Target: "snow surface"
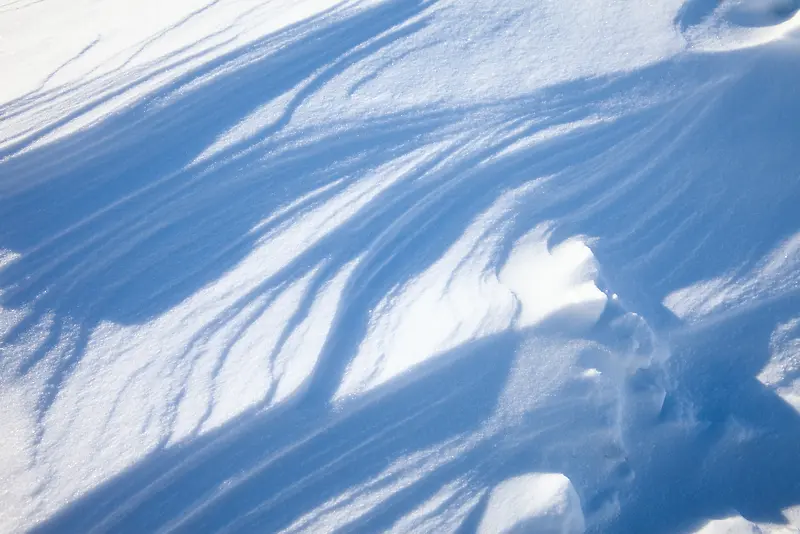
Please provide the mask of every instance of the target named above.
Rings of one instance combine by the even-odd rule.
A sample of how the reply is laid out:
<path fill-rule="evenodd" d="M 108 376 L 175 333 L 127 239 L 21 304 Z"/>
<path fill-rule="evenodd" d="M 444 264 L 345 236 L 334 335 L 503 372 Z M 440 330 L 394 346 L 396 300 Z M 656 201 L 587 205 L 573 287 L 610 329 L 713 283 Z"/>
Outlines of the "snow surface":
<path fill-rule="evenodd" d="M 0 0 L 0 429 L 0 532 L 501 532 L 800 532 L 800 3 L 796 0 L 232 0 L 188 1 Z"/>
<path fill-rule="evenodd" d="M 710 521 L 694 534 L 792 534 L 797 532 L 797 529 L 791 526 L 776 524 L 757 524 L 747 520 L 741 516 L 734 516 Z"/>
<path fill-rule="evenodd" d="M 485 512 L 478 528 L 478 533 L 539 532 L 543 533 L 570 534 L 584 532 L 585 526 L 578 495 L 565 475 L 548 473 L 536 473 L 519 476 L 502 482 L 490 494 Z"/>

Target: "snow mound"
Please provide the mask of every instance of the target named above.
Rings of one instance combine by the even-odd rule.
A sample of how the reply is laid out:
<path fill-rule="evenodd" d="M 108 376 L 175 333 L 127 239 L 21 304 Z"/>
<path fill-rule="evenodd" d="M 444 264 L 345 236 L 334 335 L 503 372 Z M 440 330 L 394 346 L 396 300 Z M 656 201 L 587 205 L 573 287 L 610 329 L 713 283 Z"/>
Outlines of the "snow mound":
<path fill-rule="evenodd" d="M 710 521 L 700 529 L 696 531 L 696 534 L 762 534 L 762 530 L 756 525 L 740 516 L 735 516 L 728 518 Z"/>
<path fill-rule="evenodd" d="M 519 301 L 521 309 L 515 325 L 521 328 L 535 325 L 552 316 L 568 314 L 571 329 L 580 329 L 590 326 L 596 322 L 606 305 L 607 295 L 597 287 L 595 281 L 598 275 L 598 266 L 593 253 L 581 238 L 571 238 L 548 251 L 546 228 L 540 227 L 519 239 L 499 275 L 500 281 L 511 290 Z"/>
<path fill-rule="evenodd" d="M 545 534 L 575 534 L 584 532 L 585 526 L 579 498 L 569 479 L 562 474 L 544 473 L 534 473 L 513 478 L 500 483 L 491 493 L 485 512 L 478 529 L 479 534 L 523 533 L 527 532 Z"/>
<path fill-rule="evenodd" d="M 761 45 L 787 37 L 796 32 L 800 27 L 799 2 L 795 0 L 727 0 L 720 2 L 711 2 L 700 0 L 689 1 L 678 19 L 692 48 L 705 51 L 725 51 Z M 686 14 L 692 13 L 693 17 Z"/>
<path fill-rule="evenodd" d="M 799 534 L 800 530 L 794 526 L 768 523 L 755 523 L 750 521 L 739 515 L 735 515 L 730 517 L 710 521 L 694 533 L 697 534 Z"/>

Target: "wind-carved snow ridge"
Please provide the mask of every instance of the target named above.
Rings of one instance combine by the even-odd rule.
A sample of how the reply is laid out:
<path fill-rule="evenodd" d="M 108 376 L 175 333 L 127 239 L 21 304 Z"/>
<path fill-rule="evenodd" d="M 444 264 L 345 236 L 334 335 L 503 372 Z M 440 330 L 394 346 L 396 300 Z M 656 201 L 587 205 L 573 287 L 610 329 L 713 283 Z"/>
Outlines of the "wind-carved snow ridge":
<path fill-rule="evenodd" d="M 340 399 L 373 389 L 421 363 L 458 346 L 513 328 L 520 331 L 537 327 L 546 332 L 582 334 L 596 323 L 605 308 L 608 295 L 596 286 L 598 268 L 592 251 L 581 238 L 571 238 L 550 249 L 548 242 L 552 231 L 546 222 L 511 243 L 509 252 L 506 236 L 511 228 L 515 205 L 541 188 L 535 181 L 503 195 L 471 224 L 455 244 L 427 270 L 400 287 L 393 287 L 371 312 L 366 334 L 345 374 L 335 398 Z"/>
<path fill-rule="evenodd" d="M 535 183 L 505 194 L 488 210 L 479 216 L 453 246 L 437 261 L 415 279 L 408 281 L 401 287 L 392 288 L 371 313 L 367 333 L 345 375 L 336 397 L 341 398 L 374 388 L 437 354 L 443 353 L 464 343 L 500 332 L 510 327 L 517 312 L 517 302 L 512 291 L 499 280 L 495 265 L 514 212 L 513 208 L 518 198 L 537 188 Z"/>

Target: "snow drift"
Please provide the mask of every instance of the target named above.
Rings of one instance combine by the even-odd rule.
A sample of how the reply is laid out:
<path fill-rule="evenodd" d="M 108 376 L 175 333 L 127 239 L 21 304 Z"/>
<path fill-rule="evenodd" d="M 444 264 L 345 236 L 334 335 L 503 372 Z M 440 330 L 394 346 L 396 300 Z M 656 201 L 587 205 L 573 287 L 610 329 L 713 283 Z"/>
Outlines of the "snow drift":
<path fill-rule="evenodd" d="M 431 532 L 519 529 L 562 532 L 688 532 L 735 513 L 750 528 L 792 528 L 800 498 L 798 366 L 800 191 L 797 6 L 791 2 L 672 0 L 655 3 L 449 0 L 265 1 L 62 3 L 42 0 L 0 4 L 0 127 L 0 424 L 7 439 L 0 453 L 0 530 L 44 532 L 362 531 Z"/>

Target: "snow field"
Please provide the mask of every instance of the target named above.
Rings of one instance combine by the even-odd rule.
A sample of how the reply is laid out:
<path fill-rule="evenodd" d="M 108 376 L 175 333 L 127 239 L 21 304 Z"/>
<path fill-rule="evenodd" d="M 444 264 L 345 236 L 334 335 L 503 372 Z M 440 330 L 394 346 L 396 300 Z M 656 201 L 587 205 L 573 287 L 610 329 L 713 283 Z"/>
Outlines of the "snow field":
<path fill-rule="evenodd" d="M 799 121 L 795 5 L 762 0 L 714 2 L 412 1 L 326 2 L 238 1 L 105 3 L 38 1 L 0 4 L 0 322 L 0 425 L 8 439 L 0 452 L 0 530 L 45 532 L 358 531 L 432 532 L 525 530 L 563 532 L 792 531 L 798 499 L 798 237 L 800 230 L 796 125 Z"/>

